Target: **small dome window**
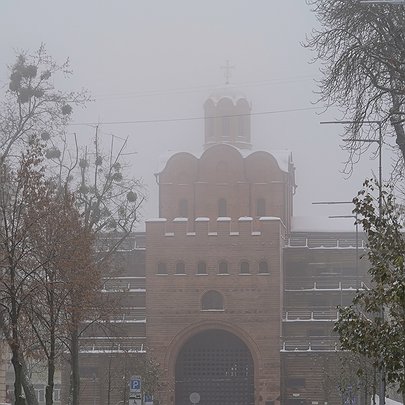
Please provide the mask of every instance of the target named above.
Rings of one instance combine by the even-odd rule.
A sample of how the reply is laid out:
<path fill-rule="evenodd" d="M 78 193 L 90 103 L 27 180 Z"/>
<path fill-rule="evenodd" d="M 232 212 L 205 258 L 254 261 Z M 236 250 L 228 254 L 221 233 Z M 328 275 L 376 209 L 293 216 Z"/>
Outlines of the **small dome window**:
<path fill-rule="evenodd" d="M 256 215 L 260 217 L 266 216 L 266 202 L 264 198 L 258 198 L 256 202 Z"/>
<path fill-rule="evenodd" d="M 226 116 L 222 118 L 222 122 L 223 138 L 230 138 L 230 130 L 231 124 L 230 117 Z"/>
<path fill-rule="evenodd" d="M 245 115 L 241 115 L 239 116 L 238 137 L 240 138 L 244 138 L 246 130 L 245 128 L 246 126 L 246 117 Z"/>
<path fill-rule="evenodd" d="M 222 198 L 218 200 L 218 217 L 226 217 L 227 215 L 227 203 L 225 199 Z"/>
<path fill-rule="evenodd" d="M 178 208 L 179 217 L 184 218 L 188 218 L 188 201 L 185 199 L 181 199 L 179 202 L 179 210 Z"/>
<path fill-rule="evenodd" d="M 221 295 L 218 291 L 212 290 L 205 293 L 202 298 L 201 305 L 202 310 L 223 310 L 224 308 L 223 300 L 222 293 Z"/>

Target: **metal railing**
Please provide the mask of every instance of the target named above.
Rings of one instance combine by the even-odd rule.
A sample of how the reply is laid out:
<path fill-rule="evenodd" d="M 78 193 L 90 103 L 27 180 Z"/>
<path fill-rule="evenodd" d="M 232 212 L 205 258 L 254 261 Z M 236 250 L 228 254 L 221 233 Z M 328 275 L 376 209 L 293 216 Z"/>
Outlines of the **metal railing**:
<path fill-rule="evenodd" d="M 340 350 L 339 342 L 337 338 L 329 337 L 293 337 L 289 338 L 283 338 L 282 343 L 281 352 L 316 352 L 335 351 Z"/>
<path fill-rule="evenodd" d="M 306 279 L 291 279 L 285 281 L 284 286 L 285 291 L 350 291 L 359 289 L 361 290 L 367 288 L 363 281 L 359 282 L 355 279 L 320 279 L 316 280 Z"/>
<path fill-rule="evenodd" d="M 99 337 L 84 337 L 80 339 L 80 352 L 83 353 L 145 353 L 146 349 L 144 343 L 146 339 L 145 337 Z"/>
<path fill-rule="evenodd" d="M 146 287 L 146 277 L 127 277 L 115 277 L 104 279 L 103 287 L 102 291 L 105 292 L 144 292 Z"/>
<path fill-rule="evenodd" d="M 338 321 L 338 311 L 335 309 L 318 309 L 314 310 L 306 309 L 290 309 L 283 312 L 283 321 L 289 322 L 312 321 Z"/>
<path fill-rule="evenodd" d="M 318 248 L 344 248 L 357 249 L 355 248 L 364 249 L 365 247 L 365 241 L 361 239 L 357 241 L 358 243 L 356 247 L 356 238 L 335 239 L 337 238 L 311 238 L 296 236 L 298 237 L 291 237 L 287 239 L 286 247 L 294 248 L 295 247 Z"/>

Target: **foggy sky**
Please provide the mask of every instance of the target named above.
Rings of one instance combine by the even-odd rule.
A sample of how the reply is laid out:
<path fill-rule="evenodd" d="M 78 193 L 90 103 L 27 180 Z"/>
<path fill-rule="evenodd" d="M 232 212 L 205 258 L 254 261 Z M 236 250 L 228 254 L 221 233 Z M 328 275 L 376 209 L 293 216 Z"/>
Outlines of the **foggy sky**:
<path fill-rule="evenodd" d="M 129 137 L 128 152 L 137 153 L 128 157 L 134 174 L 146 183 L 150 197 L 143 210 L 144 217 L 157 217 L 157 189 L 153 174 L 158 168 L 158 156 L 170 149 L 192 151 L 200 149 L 203 143 L 203 121 L 182 119 L 203 117 L 203 103 L 212 91 L 225 84 L 222 67 L 228 59 L 233 66 L 231 84 L 242 91 L 252 103 L 252 113 L 265 113 L 252 117 L 252 142 L 254 147 L 266 150 L 287 149 L 292 151 L 296 169 L 297 192 L 295 198 L 295 216 L 349 214 L 348 207 L 323 207 L 311 205 L 314 200 L 350 200 L 359 189 L 364 178 L 377 170 L 377 162 L 366 157 L 356 166 L 354 175 L 347 180 L 341 172 L 347 154 L 340 150 L 340 138 L 343 128 L 321 126 L 318 122 L 340 118 L 337 111 L 323 112 L 322 108 L 314 109 L 315 93 L 319 66 L 309 63 L 313 55 L 300 44 L 317 22 L 304 0 L 169 0 L 119 0 L 72 0 L 63 2 L 52 0 L 0 0 L 0 86 L 7 86 L 6 65 L 14 62 L 15 50 L 36 50 L 43 41 L 50 55 L 60 62 L 69 57 L 75 75 L 62 85 L 68 89 L 88 88 L 95 100 L 83 111 L 75 110 L 74 123 L 132 121 L 153 121 L 136 124 L 100 124 L 105 145 L 109 144 L 111 133 L 122 138 Z M 76 132 L 82 144 L 88 143 L 94 129 L 86 125 L 70 126 L 69 132 Z M 385 171 L 391 162 L 386 158 Z M 174 120 L 167 122 L 152 122 L 160 120 Z"/>

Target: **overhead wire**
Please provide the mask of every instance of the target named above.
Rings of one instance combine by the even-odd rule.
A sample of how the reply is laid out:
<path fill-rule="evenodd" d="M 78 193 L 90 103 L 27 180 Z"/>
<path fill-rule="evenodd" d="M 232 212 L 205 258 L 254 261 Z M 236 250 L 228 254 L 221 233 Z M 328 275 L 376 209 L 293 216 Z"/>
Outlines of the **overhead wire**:
<path fill-rule="evenodd" d="M 205 91 L 208 89 L 213 89 L 226 87 L 226 85 L 219 86 L 217 85 L 200 85 L 200 86 L 181 88 L 168 89 L 164 91 L 160 90 L 149 90 L 137 92 L 135 91 L 111 93 L 104 93 L 96 94 L 95 97 L 99 100 L 104 100 L 110 98 L 118 99 L 123 98 L 170 95 L 173 94 L 184 94 Z M 250 87 L 279 85 L 278 84 L 294 83 L 307 80 L 313 80 L 313 76 L 309 75 L 298 76 L 262 81 L 246 82 L 231 84 L 230 87 L 243 88 Z"/>
<path fill-rule="evenodd" d="M 321 106 L 311 106 L 313 107 L 308 107 L 289 109 L 276 110 L 268 111 L 229 115 L 211 116 L 180 117 L 174 118 L 153 119 L 145 120 L 136 120 L 114 121 L 81 122 L 75 122 L 68 124 L 71 126 L 84 126 L 107 125 L 120 125 L 135 124 L 156 123 L 175 122 L 188 121 L 192 121 L 219 118 L 232 117 L 253 116 L 268 115 L 303 111 L 325 109 Z"/>

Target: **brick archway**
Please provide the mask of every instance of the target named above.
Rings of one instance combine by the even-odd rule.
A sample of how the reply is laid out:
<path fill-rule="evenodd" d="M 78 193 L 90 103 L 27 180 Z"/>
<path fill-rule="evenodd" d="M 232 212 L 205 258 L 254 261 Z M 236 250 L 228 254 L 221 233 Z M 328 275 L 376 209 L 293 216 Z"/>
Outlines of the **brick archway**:
<path fill-rule="evenodd" d="M 231 332 L 219 329 L 207 329 L 192 336 L 184 343 L 177 356 L 175 367 L 175 405 L 190 405 L 190 393 L 198 393 L 200 397 L 199 405 L 232 405 L 236 403 L 243 405 L 254 405 L 254 366 L 252 354 L 247 346 L 241 339 Z"/>

